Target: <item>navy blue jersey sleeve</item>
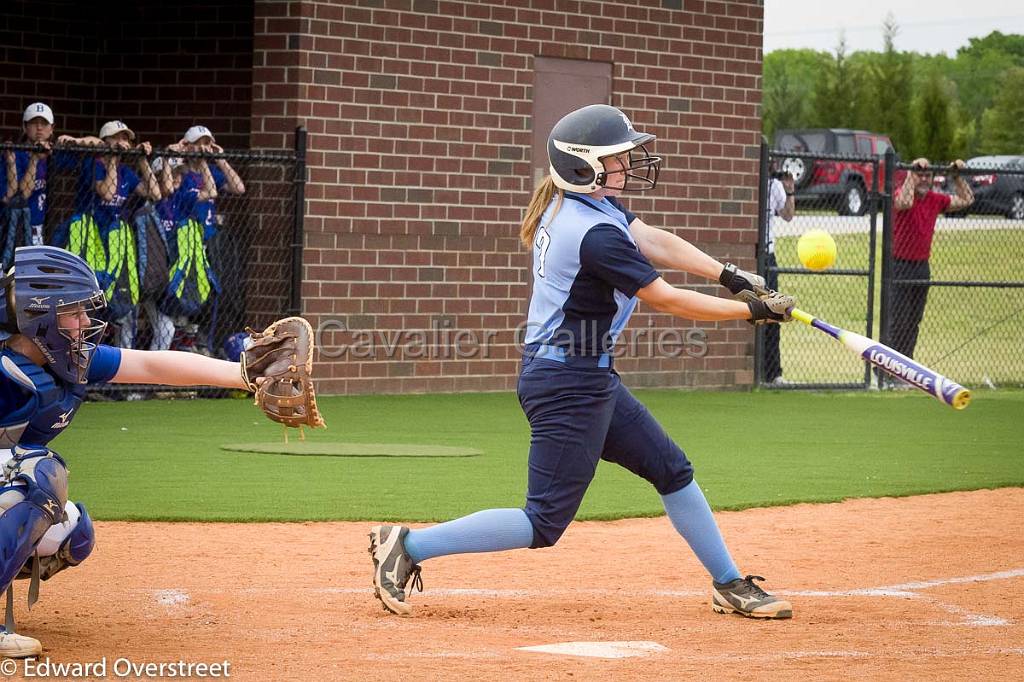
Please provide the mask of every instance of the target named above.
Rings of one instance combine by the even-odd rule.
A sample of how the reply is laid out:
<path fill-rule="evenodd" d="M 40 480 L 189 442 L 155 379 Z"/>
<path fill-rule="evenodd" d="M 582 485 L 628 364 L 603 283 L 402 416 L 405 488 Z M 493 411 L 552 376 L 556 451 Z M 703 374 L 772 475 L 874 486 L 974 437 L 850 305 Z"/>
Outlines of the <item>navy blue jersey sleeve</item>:
<path fill-rule="evenodd" d="M 87 380 L 88 384 L 103 383 L 109 382 L 117 373 L 119 369 L 121 360 L 121 352 L 120 348 L 104 345 L 99 345 L 95 351 L 89 369 Z"/>
<path fill-rule="evenodd" d="M 627 227 L 636 219 L 636 215 L 623 205 L 618 198 L 612 197 L 606 197 L 606 201 L 619 210 L 625 215 Z"/>
<path fill-rule="evenodd" d="M 658 278 L 659 274 L 620 228 L 611 225 L 599 224 L 590 229 L 583 238 L 580 247 L 580 266 L 631 298 L 638 290 L 650 284 Z"/>

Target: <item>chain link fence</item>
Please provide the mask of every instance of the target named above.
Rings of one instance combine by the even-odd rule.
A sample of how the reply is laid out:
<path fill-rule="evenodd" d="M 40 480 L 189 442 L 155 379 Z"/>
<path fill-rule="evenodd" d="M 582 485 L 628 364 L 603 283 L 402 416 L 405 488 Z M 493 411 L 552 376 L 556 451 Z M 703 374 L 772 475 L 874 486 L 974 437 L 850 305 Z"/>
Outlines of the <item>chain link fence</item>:
<path fill-rule="evenodd" d="M 237 360 L 236 335 L 248 325 L 259 327 L 287 313 L 299 313 L 305 156 L 305 130 L 299 129 L 295 151 L 201 151 L 154 149 L 148 157 L 141 149 L 119 149 L 94 141 L 97 146 L 58 145 L 49 150 L 26 144 L 0 144 L 5 177 L 0 182 L 0 265 L 6 270 L 13 261 L 15 248 L 29 244 L 55 245 L 82 256 L 93 268 L 107 299 L 105 343 L 122 347 L 153 350 L 172 349 Z M 140 398 L 168 390 L 164 387 L 109 385 L 95 389 L 93 397 Z"/>
<path fill-rule="evenodd" d="M 884 157 L 811 153 L 786 149 L 771 150 L 762 146 L 759 271 L 782 291 L 797 295 L 801 308 L 837 326 L 876 338 L 959 382 L 972 387 L 1024 386 L 1024 282 L 1015 264 L 1024 254 L 1024 157 L 984 157 L 971 160 L 959 174 L 974 194 L 974 202 L 963 208 L 952 202 L 937 218 L 929 252 L 922 239 L 907 236 L 917 230 L 928 231 L 894 208 L 894 198 L 913 170 L 889 152 Z M 863 361 L 804 325 L 790 324 L 777 329 L 758 328 L 755 376 L 757 385 L 778 388 L 899 388 L 874 376 Z M 827 231 L 839 247 L 835 265 L 819 273 L 804 268 L 797 257 L 798 237 L 812 228 Z M 789 222 L 768 209 L 771 186 L 786 173 L 793 175 L 795 214 Z M 931 166 L 931 177 L 922 176 L 940 204 L 956 201 L 957 187 L 945 164 Z M 919 253 L 904 253 L 908 240 L 915 243 Z"/>
<path fill-rule="evenodd" d="M 959 210 L 954 203 L 937 219 L 927 267 L 901 259 L 901 234 L 913 228 L 902 224 L 897 213 L 892 216 L 887 234 L 883 273 L 889 284 L 885 308 L 887 312 L 881 332 L 882 341 L 969 387 L 1024 386 L 1024 278 L 1018 265 L 1024 257 L 1024 156 L 986 156 L 968 160 L 966 168 L 958 172 L 963 189 L 969 189 L 974 201 Z M 932 188 L 957 202 L 959 181 L 943 165 L 932 171 Z M 910 165 L 895 164 L 895 168 L 912 173 Z M 893 183 L 893 195 L 901 189 L 899 181 Z"/>

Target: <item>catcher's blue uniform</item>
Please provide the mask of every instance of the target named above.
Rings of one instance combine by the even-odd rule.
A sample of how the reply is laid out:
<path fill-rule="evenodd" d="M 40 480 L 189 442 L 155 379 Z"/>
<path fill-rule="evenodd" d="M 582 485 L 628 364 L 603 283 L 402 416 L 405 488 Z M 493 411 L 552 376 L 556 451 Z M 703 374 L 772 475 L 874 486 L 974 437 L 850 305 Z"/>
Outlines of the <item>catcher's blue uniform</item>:
<path fill-rule="evenodd" d="M 69 426 L 83 399 L 87 385 L 68 382 L 16 352 L 5 348 L 0 353 L 0 483 L 0 589 L 4 589 L 20 572 L 29 556 L 36 555 L 37 569 L 43 580 L 69 565 L 77 565 L 89 555 L 95 542 L 92 523 L 83 505 L 66 501 L 66 470 L 63 459 L 47 447 L 48 443 Z M 110 381 L 119 370 L 121 349 L 103 345 L 96 347 L 88 375 L 88 384 Z M 28 502 L 39 494 L 41 487 L 51 497 L 42 504 L 48 511 L 48 516 L 37 518 Z M 38 533 L 42 536 L 34 542 L 29 537 Z M 36 533 L 30 529 L 42 525 Z"/>
<path fill-rule="evenodd" d="M 0 354 L 0 449 L 10 449 L 17 445 L 27 448 L 43 448 L 67 427 L 81 403 L 87 388 L 87 384 L 73 384 L 60 379 L 22 355 L 11 350 L 2 350 Z M 96 348 L 89 370 L 88 384 L 104 383 L 113 378 L 119 368 L 121 353 L 119 348 L 101 345 Z"/>
<path fill-rule="evenodd" d="M 541 219 L 533 247 L 533 288 L 518 396 L 532 428 L 526 513 L 534 528 L 533 548 L 554 544 L 575 515 L 600 459 L 617 463 L 651 482 L 662 496 L 686 487 L 693 478 L 691 463 L 640 402 L 621 383 L 613 368 L 612 349 L 637 304 L 636 292 L 660 277 L 637 247 L 627 227 L 636 217 L 613 198 L 598 200 L 584 194 L 568 193 L 555 214 L 556 197 Z"/>

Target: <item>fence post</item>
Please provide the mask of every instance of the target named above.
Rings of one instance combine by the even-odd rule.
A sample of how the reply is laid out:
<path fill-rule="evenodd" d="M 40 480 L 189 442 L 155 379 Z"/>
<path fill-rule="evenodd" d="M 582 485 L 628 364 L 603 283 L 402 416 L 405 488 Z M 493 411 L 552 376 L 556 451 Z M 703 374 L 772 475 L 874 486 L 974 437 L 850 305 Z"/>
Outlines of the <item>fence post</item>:
<path fill-rule="evenodd" d="M 293 180 L 294 190 L 294 213 L 291 249 L 292 255 L 292 271 L 289 312 L 293 317 L 302 313 L 301 294 L 304 238 L 304 216 L 305 212 L 304 199 L 306 180 L 307 130 L 302 126 L 298 126 L 295 132 L 295 154 L 296 158 L 295 175 Z"/>
<path fill-rule="evenodd" d="M 872 180 L 869 197 L 869 222 L 867 294 L 866 323 L 865 337 L 872 338 L 874 334 L 875 277 L 878 266 L 876 255 L 877 239 L 878 215 L 879 210 L 884 210 L 879 186 L 883 179 L 878 176 L 881 168 L 877 155 L 872 162 Z M 864 383 L 865 388 L 870 388 L 871 382 L 871 366 L 865 362 Z"/>
<path fill-rule="evenodd" d="M 896 159 L 895 154 L 891 148 L 885 154 L 884 184 L 882 198 L 883 237 L 882 244 L 882 269 L 880 299 L 879 341 L 884 344 L 889 345 L 890 341 L 890 328 L 889 330 L 891 298 L 893 221 L 894 174 Z"/>
<path fill-rule="evenodd" d="M 767 143 L 763 136 L 760 147 L 757 200 L 758 204 L 757 217 L 758 237 L 756 247 L 756 261 L 757 273 L 766 277 L 766 256 L 768 241 L 768 222 L 769 218 L 767 208 L 767 190 L 769 167 L 769 152 Z M 754 386 L 760 386 L 763 381 L 764 331 L 766 325 L 755 325 L 754 360 Z"/>

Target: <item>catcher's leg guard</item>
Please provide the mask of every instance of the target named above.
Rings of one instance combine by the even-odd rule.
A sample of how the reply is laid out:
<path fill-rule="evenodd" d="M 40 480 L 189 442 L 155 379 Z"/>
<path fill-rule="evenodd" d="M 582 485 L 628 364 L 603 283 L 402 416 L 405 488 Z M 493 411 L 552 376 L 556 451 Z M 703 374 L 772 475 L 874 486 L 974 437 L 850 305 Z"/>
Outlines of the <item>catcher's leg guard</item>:
<path fill-rule="evenodd" d="M 0 588 L 6 589 L 25 563 L 47 530 L 62 519 L 67 498 L 67 473 L 63 460 L 58 456 L 48 451 L 34 451 L 23 455 L 16 452 L 9 480 L 24 487 L 16 488 L 25 498 L 6 509 L 0 517 Z"/>
<path fill-rule="evenodd" d="M 39 564 L 39 577 L 43 580 L 47 580 L 64 569 L 78 565 L 90 555 L 95 545 L 95 536 L 93 524 L 84 505 L 79 502 L 65 507 L 73 512 L 77 511 L 71 529 L 61 541 L 56 551 L 51 554 L 44 554 L 43 546 L 51 542 L 51 533 L 70 522 L 72 514 L 68 513 L 69 521 L 54 527 L 45 535 L 46 539 L 39 543 L 38 553 L 30 557 L 17 576 L 18 580 L 31 578 L 34 562 Z"/>

